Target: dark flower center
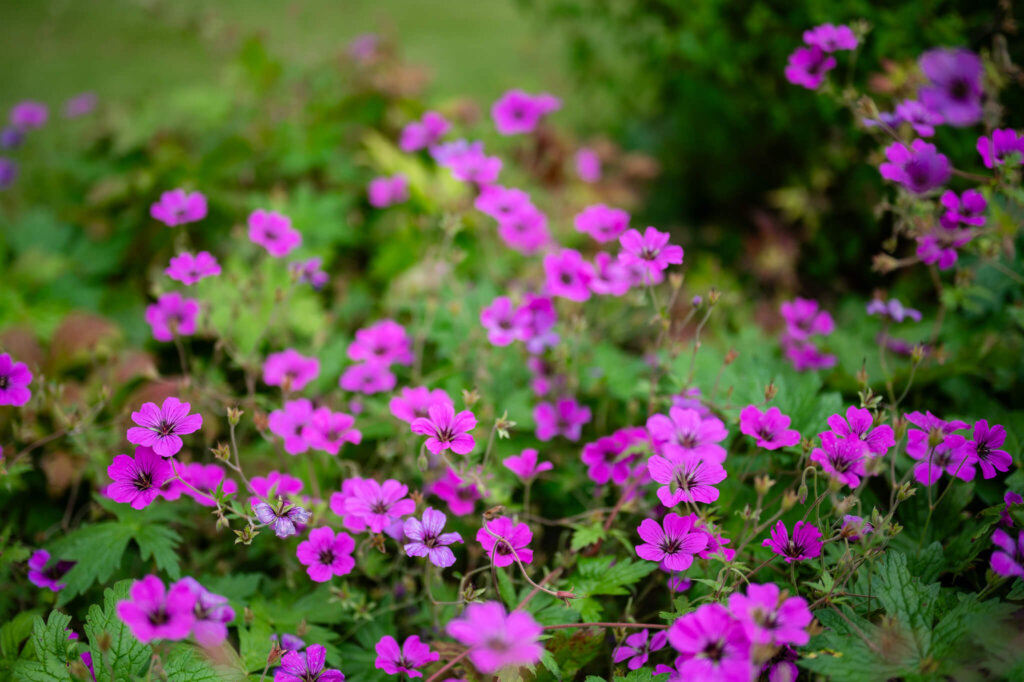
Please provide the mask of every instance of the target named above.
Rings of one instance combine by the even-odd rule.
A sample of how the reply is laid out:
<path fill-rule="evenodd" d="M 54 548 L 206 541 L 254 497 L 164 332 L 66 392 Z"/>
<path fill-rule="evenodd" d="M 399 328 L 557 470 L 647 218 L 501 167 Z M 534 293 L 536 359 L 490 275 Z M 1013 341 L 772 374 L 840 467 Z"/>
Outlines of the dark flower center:
<path fill-rule="evenodd" d="M 148 617 L 150 624 L 155 625 L 161 625 L 167 623 L 169 619 L 164 609 L 161 608 L 149 614 Z"/>
<path fill-rule="evenodd" d="M 326 549 L 320 551 L 318 557 L 318 562 L 325 565 L 329 565 L 333 563 L 335 559 L 334 550 Z"/>
<path fill-rule="evenodd" d="M 151 472 L 139 472 L 133 482 L 136 489 L 141 492 L 150 489 L 153 485 L 152 476 Z"/>
<path fill-rule="evenodd" d="M 507 541 L 502 539 L 498 541 L 495 546 L 496 552 L 501 555 L 506 555 L 504 556 L 512 555 L 513 551 L 512 547 Z"/>
<path fill-rule="evenodd" d="M 5 389 L 8 387 L 10 379 L 8 375 L 0 375 L 0 389 Z"/>
<path fill-rule="evenodd" d="M 794 558 L 798 558 L 805 553 L 805 548 L 803 544 L 794 539 L 789 541 L 785 546 L 784 551 L 785 555 Z"/>
<path fill-rule="evenodd" d="M 172 434 L 174 430 L 175 424 L 162 420 L 158 423 L 157 432 L 162 436 L 168 436 Z"/>
<path fill-rule="evenodd" d="M 681 543 L 678 538 L 670 538 L 666 537 L 661 541 L 660 549 L 666 554 L 674 554 L 679 552 Z"/>
<path fill-rule="evenodd" d="M 378 501 L 371 507 L 371 511 L 376 514 L 386 514 L 388 510 L 388 506 L 382 501 Z"/>
<path fill-rule="evenodd" d="M 711 660 L 711 661 L 718 662 L 724 657 L 725 651 L 724 642 L 720 640 L 712 642 L 710 642 L 705 648 L 703 652 L 704 657 Z"/>
<path fill-rule="evenodd" d="M 696 434 L 690 433 L 686 433 L 684 434 L 680 434 L 679 442 L 683 447 L 690 448 L 695 448 L 699 442 Z"/>
<path fill-rule="evenodd" d="M 428 548 L 434 548 L 438 546 L 438 539 L 436 535 L 431 534 L 423 537 L 422 543 Z"/>
<path fill-rule="evenodd" d="M 971 89 L 966 79 L 959 78 L 950 83 L 949 92 L 951 98 L 957 101 L 967 101 L 970 95 Z"/>
<path fill-rule="evenodd" d="M 911 183 L 914 187 L 923 187 L 928 184 L 929 176 L 929 170 L 926 164 L 919 160 L 915 159 L 907 163 L 905 167 L 905 171 L 910 179 Z"/>

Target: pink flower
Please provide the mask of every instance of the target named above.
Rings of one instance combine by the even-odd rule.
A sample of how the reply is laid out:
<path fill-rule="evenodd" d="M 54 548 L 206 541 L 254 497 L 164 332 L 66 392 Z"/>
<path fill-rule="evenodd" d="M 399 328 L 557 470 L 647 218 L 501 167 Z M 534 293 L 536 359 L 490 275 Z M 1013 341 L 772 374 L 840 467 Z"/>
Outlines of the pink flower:
<path fill-rule="evenodd" d="M 831 432 L 825 432 L 820 435 L 822 447 L 814 449 L 810 456 L 810 460 L 818 463 L 827 474 L 833 479 L 844 485 L 855 488 L 860 484 L 861 476 L 865 475 L 863 460 L 867 451 L 866 446 L 858 440 L 840 438 Z"/>
<path fill-rule="evenodd" d="M 532 95 L 520 90 L 510 90 L 505 93 L 493 104 L 491 112 L 493 121 L 498 132 L 503 135 L 511 135 L 529 133 L 535 129 L 543 116 L 561 108 L 561 102 L 558 98 L 546 93 L 537 95 Z"/>
<path fill-rule="evenodd" d="M 535 354 L 543 352 L 545 348 L 554 346 L 559 340 L 558 334 L 552 330 L 557 322 L 557 313 L 550 297 L 527 294 L 524 302 L 520 309 L 526 311 L 525 322 L 523 329 L 523 339 L 529 352 Z"/>
<path fill-rule="evenodd" d="M 164 457 L 171 457 L 180 451 L 183 445 L 180 435 L 190 434 L 200 429 L 202 425 L 202 416 L 198 414 L 189 415 L 190 403 L 184 403 L 174 397 L 167 397 L 160 408 L 153 402 L 144 403 L 138 412 L 131 413 L 132 421 L 138 425 L 127 430 L 127 439 L 131 443 L 152 448 L 155 453 Z"/>
<path fill-rule="evenodd" d="M 450 143 L 432 148 L 435 159 L 439 164 L 448 168 L 455 179 L 466 182 L 472 182 L 481 185 L 488 185 L 494 183 L 497 179 L 502 167 L 502 162 L 500 158 L 487 156 L 484 152 L 482 142 L 469 143 L 463 139 Z"/>
<path fill-rule="evenodd" d="M 668 243 L 670 236 L 668 232 L 661 232 L 652 227 L 647 227 L 642 237 L 639 231 L 632 229 L 627 231 L 618 238 L 622 249 L 619 258 L 627 266 L 633 265 L 645 267 L 648 273 L 659 273 L 667 269 L 670 264 L 682 264 L 684 255 L 682 247 Z"/>
<path fill-rule="evenodd" d="M 329 275 L 321 269 L 322 259 L 317 257 L 304 260 L 294 261 L 289 264 L 289 271 L 294 279 L 296 277 L 298 282 L 308 284 L 314 289 L 318 291 L 324 287 L 329 280 Z"/>
<path fill-rule="evenodd" d="M 311 418 L 313 411 L 312 403 L 306 398 L 286 402 L 283 410 L 273 410 L 268 417 L 268 425 L 272 433 L 283 438 L 285 451 L 292 455 L 300 454 L 308 449 L 309 445 L 302 435 L 303 428 Z"/>
<path fill-rule="evenodd" d="M 173 477 L 171 465 L 147 446 L 138 446 L 133 457 L 122 454 L 117 455 L 107 469 L 107 473 L 113 482 L 107 487 L 106 494 L 116 502 L 129 504 L 135 509 L 142 509 L 149 505 L 159 494 L 161 486 Z"/>
<path fill-rule="evenodd" d="M 579 148 L 575 156 L 575 167 L 577 175 L 583 182 L 590 183 L 598 182 L 601 178 L 602 173 L 600 157 L 596 151 L 590 148 Z"/>
<path fill-rule="evenodd" d="M 545 402 L 539 403 L 534 409 L 534 418 L 536 422 L 536 437 L 542 441 L 548 441 L 560 435 L 573 442 L 578 441 L 580 437 L 583 425 L 590 422 L 592 415 L 590 408 L 579 404 L 574 398 L 558 400 L 555 404 Z"/>
<path fill-rule="evenodd" d="M 638 632 L 626 637 L 622 645 L 616 647 L 613 653 L 613 660 L 616 664 L 630 658 L 627 667 L 631 670 L 637 670 L 647 663 L 650 653 L 664 648 L 669 638 L 665 630 L 658 630 L 648 643 L 649 629 L 644 629 Z"/>
<path fill-rule="evenodd" d="M 750 658 L 751 644 L 742 626 L 723 605 L 716 603 L 704 604 L 675 621 L 668 632 L 669 643 L 682 655 L 675 660 L 679 677 L 673 676 L 672 680 L 700 680 L 704 682 L 749 682 L 754 676 Z"/>
<path fill-rule="evenodd" d="M 11 125 L 21 131 L 26 131 L 40 128 L 45 124 L 48 119 L 48 109 L 46 105 L 37 101 L 25 100 L 14 105 L 10 111 L 9 118 Z"/>
<path fill-rule="evenodd" d="M 377 658 L 375 662 L 375 668 L 380 669 L 390 675 L 396 675 L 404 673 L 410 678 L 424 677 L 422 673 L 414 669 L 440 659 L 440 654 L 436 652 L 431 652 L 428 645 L 421 642 L 419 637 L 414 635 L 407 638 L 400 650 L 396 640 L 391 635 L 386 635 L 379 640 L 375 647 Z"/>
<path fill-rule="evenodd" d="M 790 83 L 804 87 L 811 90 L 817 89 L 823 81 L 828 71 L 832 70 L 836 65 L 836 59 L 816 45 L 808 47 L 800 47 L 790 54 L 784 73 L 786 78 Z"/>
<path fill-rule="evenodd" d="M 500 222 L 513 218 L 523 211 L 534 208 L 529 195 L 524 190 L 513 188 L 507 188 L 500 185 L 488 185 L 481 188 L 480 193 L 474 201 L 474 207 L 478 210 Z"/>
<path fill-rule="evenodd" d="M 428 417 L 428 407 L 435 403 L 445 403 L 452 406 L 452 400 L 443 389 L 430 389 L 426 387 L 402 387 L 401 392 L 401 397 L 393 397 L 389 403 L 389 409 L 395 417 L 410 424 L 418 418 Z"/>
<path fill-rule="evenodd" d="M 745 595 L 737 592 L 729 596 L 729 608 L 733 616 L 740 621 L 752 643 L 773 646 L 788 644 L 803 646 L 809 642 L 809 634 L 806 630 L 813 618 L 806 600 L 797 596 L 782 599 L 778 585 L 769 584 L 748 584 Z"/>
<path fill-rule="evenodd" d="M 293 228 L 290 219 L 282 214 L 259 209 L 250 214 L 248 221 L 248 237 L 254 243 L 264 247 L 271 256 L 278 258 L 283 257 L 302 244 L 302 234 Z"/>
<path fill-rule="evenodd" d="M 1013 457 L 1002 449 L 1006 436 L 1006 430 L 1003 426 L 995 424 L 990 427 L 985 419 L 977 421 L 973 430 L 973 440 L 967 441 L 964 446 L 964 450 L 976 461 L 982 470 L 984 480 L 995 477 L 996 472 L 1007 472 L 1013 464 Z"/>
<path fill-rule="evenodd" d="M 622 264 L 619 260 L 604 252 L 595 254 L 593 269 L 593 278 L 589 284 L 591 291 L 599 295 L 605 295 L 622 296 L 630 289 L 633 283 L 633 276 L 628 267 Z"/>
<path fill-rule="evenodd" d="M 408 365 L 413 363 L 412 340 L 403 326 L 392 320 L 386 319 L 364 328 L 357 330 L 354 341 L 349 344 L 347 351 L 349 359 L 356 361 L 364 361 L 387 365 L 395 364 Z"/>
<path fill-rule="evenodd" d="M 992 553 L 990 564 L 993 571 L 1001 576 L 1024 578 L 1024 531 L 1021 531 L 1015 542 L 1010 534 L 1002 529 L 998 529 L 993 533 L 992 542 L 1000 549 Z"/>
<path fill-rule="evenodd" d="M 95 92 L 84 92 L 68 99 L 65 104 L 64 111 L 65 118 L 77 118 L 89 114 L 96 108 L 98 98 Z"/>
<path fill-rule="evenodd" d="M 370 205 L 376 208 L 382 208 L 401 203 L 407 200 L 409 196 L 408 183 L 404 175 L 399 174 L 391 177 L 379 177 L 372 180 L 368 185 L 367 194 Z"/>
<path fill-rule="evenodd" d="M 538 641 L 543 630 L 527 611 L 514 611 L 507 615 L 503 606 L 498 602 L 470 603 L 460 617 L 449 622 L 446 628 L 449 635 L 470 648 L 469 659 L 481 673 L 490 674 L 506 666 L 532 665 L 539 662 L 544 648 Z"/>
<path fill-rule="evenodd" d="M 227 624 L 234 620 L 235 612 L 228 604 L 228 599 L 224 596 L 213 594 L 192 577 L 184 577 L 173 586 L 171 590 L 183 584 L 196 598 L 194 610 L 195 621 L 192 630 L 195 639 L 201 646 L 209 648 L 218 646 L 228 637 Z"/>
<path fill-rule="evenodd" d="M 263 382 L 270 386 L 281 386 L 284 392 L 300 391 L 319 374 L 320 364 L 318 358 L 304 356 L 294 349 L 287 349 L 281 352 L 269 354 L 263 366 Z"/>
<path fill-rule="evenodd" d="M 532 563 L 533 553 L 527 546 L 532 541 L 532 533 L 528 525 L 524 523 L 514 524 L 510 518 L 503 516 L 485 522 L 484 527 L 479 529 L 476 537 L 495 566 L 500 568 L 511 565 L 514 561 L 513 554 L 522 564 Z"/>
<path fill-rule="evenodd" d="M 697 452 L 708 459 L 723 462 L 726 457 L 726 450 L 718 444 L 727 437 L 728 433 L 721 420 L 713 416 L 704 416 L 696 409 L 671 407 L 668 416 L 656 414 L 648 418 L 647 428 L 657 452 L 665 443 L 675 444 L 684 450 Z"/>
<path fill-rule="evenodd" d="M 413 517 L 406 519 L 403 526 L 403 532 L 406 538 L 411 541 L 404 545 L 404 550 L 408 556 L 417 557 L 427 557 L 433 565 L 443 568 L 451 566 L 455 563 L 455 555 L 448 546 L 456 542 L 462 543 L 463 539 L 459 533 L 455 532 L 446 533 L 442 532 L 446 522 L 446 516 L 441 512 L 429 507 L 424 510 L 421 521 Z"/>
<path fill-rule="evenodd" d="M 462 516 L 472 513 L 475 507 L 475 501 L 481 499 L 482 495 L 476 484 L 468 480 L 464 480 L 449 468 L 443 477 L 431 486 L 430 492 L 446 502 L 449 507 L 450 512 L 457 516 Z"/>
<path fill-rule="evenodd" d="M 515 308 L 509 298 L 502 296 L 493 300 L 490 306 L 483 309 L 480 314 L 480 322 L 488 331 L 488 339 L 494 346 L 507 346 L 517 339 L 523 336 L 523 328 L 527 320 L 528 315 L 527 311 Z"/>
<path fill-rule="evenodd" d="M 912 193 L 921 194 L 945 184 L 951 175 L 951 167 L 946 156 L 937 152 L 936 146 L 919 139 L 915 139 L 909 149 L 902 142 L 895 142 L 888 146 L 885 151 L 888 161 L 879 166 L 880 173 L 884 179 L 899 183 Z"/>
<path fill-rule="evenodd" d="M 192 285 L 206 277 L 219 275 L 221 271 L 220 266 L 214 257 L 207 251 L 202 251 L 194 256 L 187 251 L 171 258 L 169 267 L 165 269 L 165 274 L 171 278 L 181 282 L 186 285 Z"/>
<path fill-rule="evenodd" d="M 281 659 L 281 666 L 275 673 L 273 682 L 345 682 L 345 677 L 338 669 L 325 669 L 326 651 L 324 647 L 317 644 L 312 644 L 304 652 L 296 651 L 287 651 Z"/>
<path fill-rule="evenodd" d="M 64 583 L 60 582 L 76 562 L 63 560 L 57 561 L 48 566 L 51 556 L 47 550 L 37 550 L 30 557 L 28 561 L 28 571 L 27 576 L 32 583 L 42 589 L 48 589 L 53 592 L 58 592 L 65 587 Z"/>
<path fill-rule="evenodd" d="M 783 521 L 778 521 L 772 528 L 769 539 L 763 540 L 762 545 L 769 548 L 776 554 L 784 557 L 786 563 L 811 559 L 820 555 L 822 549 L 821 532 L 818 528 L 804 521 L 797 521 L 791 538 Z"/>
<path fill-rule="evenodd" d="M 442 403 L 434 403 L 428 407 L 428 418 L 416 418 L 410 425 L 413 433 L 427 436 L 426 447 L 437 456 L 449 448 L 456 454 L 464 455 L 470 453 L 475 448 L 475 441 L 470 433 L 478 424 L 472 412 L 466 410 L 456 413 L 450 404 Z"/>
<path fill-rule="evenodd" d="M 357 392 L 369 395 L 392 390 L 397 382 L 397 378 L 389 369 L 388 365 L 375 362 L 364 362 L 350 365 L 339 378 L 339 387 L 351 392 Z"/>
<path fill-rule="evenodd" d="M 833 52 L 843 50 L 855 50 L 859 42 L 851 28 L 845 25 L 836 26 L 830 23 L 826 23 L 803 32 L 803 39 L 805 44 L 817 47 L 827 52 Z"/>
<path fill-rule="evenodd" d="M 979 153 L 986 168 L 990 169 L 1008 163 L 1012 165 L 1019 165 L 1024 163 L 1024 136 L 1020 135 L 1013 129 L 995 129 L 990 136 L 982 136 L 978 138 L 976 148 Z"/>
<path fill-rule="evenodd" d="M 250 479 L 250 484 L 258 497 L 249 497 L 250 505 L 255 505 L 263 499 L 273 499 L 281 496 L 286 499 L 296 496 L 302 491 L 304 484 L 300 479 L 277 471 L 270 471 L 266 477 L 260 476 L 255 476 Z"/>
<path fill-rule="evenodd" d="M 947 422 L 930 413 L 913 412 L 906 415 L 908 421 L 919 428 L 910 428 L 907 433 L 908 442 L 906 448 L 907 455 L 919 462 L 914 469 L 915 479 L 922 484 L 931 485 L 939 480 L 944 472 L 967 481 L 972 480 L 975 475 L 974 462 L 969 451 L 966 447 L 966 438 L 954 432 L 967 428 L 967 423 L 957 420 Z"/>
<path fill-rule="evenodd" d="M 585 208 L 574 217 L 574 226 L 577 231 L 588 234 L 598 242 L 602 243 L 617 239 L 629 228 L 630 215 L 626 211 L 612 208 L 603 204 L 596 204 Z"/>
<path fill-rule="evenodd" d="M 117 605 L 117 615 L 128 626 L 135 638 L 144 643 L 159 639 L 172 640 L 181 640 L 187 638 L 195 622 L 194 608 L 196 604 L 197 597 L 184 582 L 178 581 L 167 590 L 161 580 L 156 575 L 149 575 L 133 584 L 130 590 L 130 599 L 119 601 Z"/>
<path fill-rule="evenodd" d="M 648 470 L 653 480 L 664 485 L 658 489 L 657 494 L 663 505 L 670 508 L 682 501 L 708 503 L 714 502 L 719 496 L 719 490 L 715 486 L 727 477 L 727 473 L 720 463 L 714 460 L 704 458 L 699 452 L 688 451 L 671 444 L 666 444 L 663 449 L 664 456 L 652 455 L 648 460 Z"/>
<path fill-rule="evenodd" d="M 14 362 L 8 353 L 1 353 L 0 358 L 0 406 L 21 406 L 27 403 L 31 397 L 31 391 L 28 387 L 34 377 L 24 362 Z"/>
<path fill-rule="evenodd" d="M 333 412 L 327 407 L 315 409 L 302 431 L 302 437 L 312 449 L 324 451 L 331 455 L 337 455 L 344 443 L 360 444 L 362 437 L 360 430 L 352 428 L 355 420 L 351 415 L 340 412 Z"/>
<path fill-rule="evenodd" d="M 311 531 L 308 540 L 299 543 L 296 553 L 299 562 L 307 567 L 307 573 L 314 582 L 327 582 L 334 576 L 341 576 L 350 573 L 355 564 L 352 554 L 355 544 L 351 536 L 343 532 L 335 533 L 331 528 L 321 527 Z"/>
<path fill-rule="evenodd" d="M 890 447 L 896 446 L 892 428 L 884 423 L 876 428 L 872 428 L 874 421 L 870 412 L 866 409 L 851 406 L 847 409 L 845 420 L 840 414 L 835 414 L 829 417 L 827 422 L 835 435 L 842 438 L 861 442 L 872 456 L 884 456 Z"/>
<path fill-rule="evenodd" d="M 434 145 L 447 133 L 451 126 L 441 114 L 433 111 L 426 111 L 420 120 L 407 124 L 402 131 L 399 146 L 402 151 L 409 153 L 428 148 Z"/>
<path fill-rule="evenodd" d="M 347 515 L 359 518 L 374 533 L 380 533 L 388 526 L 402 517 L 411 514 L 415 511 L 416 503 L 407 497 L 408 487 L 393 479 L 386 479 L 382 485 L 371 479 L 357 479 L 352 486 L 352 494 L 345 501 L 345 511 Z M 347 518 L 345 527 L 350 527 Z"/>
<path fill-rule="evenodd" d="M 635 546 L 637 555 L 645 560 L 661 562 L 664 568 L 673 571 L 687 570 L 692 564 L 694 554 L 706 548 L 708 541 L 707 535 L 694 526 L 696 518 L 693 514 L 682 517 L 672 512 L 664 516 L 663 525 L 652 519 L 644 519 L 636 530 L 645 544 Z"/>
<path fill-rule="evenodd" d="M 538 453 L 536 449 L 529 448 L 523 450 L 520 455 L 506 458 L 503 461 L 504 466 L 510 470 L 523 480 L 530 480 L 537 476 L 538 474 L 552 469 L 554 465 L 550 462 L 542 462 L 538 464 Z"/>
<path fill-rule="evenodd" d="M 536 253 L 551 241 L 551 236 L 547 226 L 548 222 L 546 215 L 534 206 L 530 205 L 524 207 L 514 214 L 499 220 L 498 234 L 505 244 L 522 254 L 529 255 Z"/>
<path fill-rule="evenodd" d="M 800 434 L 795 430 L 788 428 L 791 421 L 790 417 L 781 413 L 777 407 L 773 407 L 763 412 L 755 405 L 749 405 L 741 411 L 740 420 L 740 430 L 744 434 L 755 438 L 758 446 L 769 450 L 796 445 L 800 439 Z"/>
<path fill-rule="evenodd" d="M 188 193 L 181 189 L 176 189 L 162 193 L 160 199 L 150 207 L 150 216 L 170 227 L 199 221 L 207 216 L 207 202 L 205 196 L 199 192 Z"/>
<path fill-rule="evenodd" d="M 591 294 L 589 286 L 594 275 L 592 265 L 584 260 L 582 256 L 578 251 L 571 249 L 563 249 L 557 253 L 550 253 L 545 256 L 543 263 L 546 276 L 546 289 L 551 295 L 565 298 L 575 301 L 583 301 L 588 300 Z"/>
<path fill-rule="evenodd" d="M 828 335 L 833 332 L 835 326 L 832 316 L 826 311 L 820 309 L 817 300 L 798 298 L 791 301 L 787 301 L 780 304 L 780 312 L 786 324 L 786 336 L 789 340 L 800 341 L 806 340 L 813 335 Z"/>
<path fill-rule="evenodd" d="M 145 320 L 151 327 L 154 338 L 158 341 L 165 342 L 172 341 L 175 335 L 186 336 L 194 334 L 196 330 L 196 321 L 200 308 L 198 301 L 194 299 L 184 298 L 179 292 L 171 292 L 160 296 L 155 303 L 146 307 Z"/>
<path fill-rule="evenodd" d="M 225 470 L 217 464 L 190 463 L 178 469 L 178 475 L 189 485 L 181 487 L 181 492 L 191 497 L 202 506 L 215 507 L 216 503 L 213 495 L 219 488 L 226 496 L 238 492 L 238 484 L 233 480 L 225 478 Z"/>
<path fill-rule="evenodd" d="M 630 427 L 601 438 L 594 442 L 584 445 L 581 456 L 583 463 L 588 465 L 588 477 L 601 486 L 610 480 L 617 485 L 621 485 L 629 479 L 632 465 L 640 455 L 629 450 L 635 446 L 649 441 L 647 432 L 643 427 Z"/>

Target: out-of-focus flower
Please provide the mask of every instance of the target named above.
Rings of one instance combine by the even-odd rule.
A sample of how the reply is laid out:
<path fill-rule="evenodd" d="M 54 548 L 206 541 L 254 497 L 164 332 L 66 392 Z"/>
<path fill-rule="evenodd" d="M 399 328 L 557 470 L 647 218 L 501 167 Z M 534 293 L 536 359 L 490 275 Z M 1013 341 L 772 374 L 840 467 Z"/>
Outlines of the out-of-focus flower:
<path fill-rule="evenodd" d="M 170 292 L 160 296 L 156 302 L 146 307 L 145 320 L 150 325 L 154 339 L 163 342 L 169 342 L 173 340 L 175 335 L 182 336 L 190 336 L 196 332 L 196 322 L 200 309 L 198 300 L 183 297 L 179 292 Z"/>
<path fill-rule="evenodd" d="M 885 149 L 887 160 L 878 167 L 883 178 L 901 184 L 909 191 L 915 194 L 922 194 L 945 184 L 951 176 L 951 167 L 946 156 L 938 152 L 936 146 L 916 138 L 909 148 L 900 142 L 894 142 Z"/>
<path fill-rule="evenodd" d="M 33 552 L 28 561 L 28 579 L 39 588 L 48 589 L 53 592 L 58 592 L 66 586 L 61 581 L 75 564 L 75 561 L 60 560 L 50 563 L 51 554 L 47 551 L 41 549 Z"/>
<path fill-rule="evenodd" d="M 189 193 L 182 189 L 175 189 L 162 193 L 159 200 L 150 206 L 150 216 L 170 227 L 199 221 L 207 216 L 207 200 L 201 192 L 193 192 Z"/>
<path fill-rule="evenodd" d="M 221 268 L 215 257 L 207 251 L 202 251 L 194 255 L 188 252 L 183 252 L 170 259 L 169 266 L 165 270 L 165 274 L 171 278 L 181 282 L 186 285 L 192 285 L 207 277 L 214 276 L 221 274 Z"/>
<path fill-rule="evenodd" d="M 280 213 L 259 209 L 250 214 L 248 221 L 248 237 L 254 243 L 264 247 L 271 256 L 281 259 L 302 244 L 302 236 L 300 232 L 292 227 L 291 219 Z"/>
<path fill-rule="evenodd" d="M 787 80 L 791 83 L 812 90 L 817 89 L 822 83 L 826 74 L 836 66 L 836 59 L 816 45 L 807 47 L 798 47 L 789 57 L 784 73 Z"/>
<path fill-rule="evenodd" d="M 527 611 L 515 611 L 507 615 L 502 605 L 496 602 L 486 602 L 481 604 L 475 603 L 469 605 L 458 618 L 449 622 L 446 629 L 449 635 L 470 648 L 469 658 L 475 667 L 484 674 L 490 674 L 506 666 L 532 665 L 539 661 L 543 652 L 543 646 L 538 642 L 542 629 Z"/>
<path fill-rule="evenodd" d="M 404 152 L 413 152 L 432 147 L 447 133 L 451 126 L 441 114 L 433 111 L 426 111 L 420 120 L 409 123 L 402 130 L 399 146 Z"/>
<path fill-rule="evenodd" d="M 574 217 L 574 226 L 577 231 L 588 234 L 600 243 L 611 241 L 617 239 L 629 229 L 630 214 L 624 210 L 612 208 L 603 204 L 595 204 L 585 208 Z"/>
<path fill-rule="evenodd" d="M 574 442 L 579 440 L 583 425 L 590 422 L 592 414 L 590 408 L 580 404 L 573 398 L 557 400 L 554 404 L 546 402 L 539 403 L 534 409 L 534 418 L 536 422 L 536 437 L 542 441 L 548 441 L 555 437 L 560 435 Z"/>
<path fill-rule="evenodd" d="M 167 589 L 156 575 L 148 575 L 133 584 L 130 590 L 130 598 L 117 603 L 117 614 L 138 640 L 144 643 L 159 639 L 172 640 L 181 640 L 187 638 L 195 622 L 194 610 L 197 598 L 185 583 L 179 581 Z"/>
<path fill-rule="evenodd" d="M 491 111 L 493 121 L 498 132 L 503 135 L 512 135 L 528 133 L 532 132 L 544 116 L 561 108 L 561 101 L 556 97 L 547 93 L 532 95 L 520 90 L 510 90 L 502 95 L 494 104 Z"/>
<path fill-rule="evenodd" d="M 320 361 L 314 356 L 305 356 L 294 349 L 289 348 L 283 351 L 269 354 L 266 359 L 263 366 L 263 382 L 269 386 L 280 386 L 284 392 L 300 391 L 318 376 L 320 368 Z"/>
<path fill-rule="evenodd" d="M 31 391 L 28 387 L 34 376 L 24 362 L 15 362 L 8 353 L 1 353 L 0 358 L 0 406 L 21 406 L 27 403 L 31 397 Z"/>
<path fill-rule="evenodd" d="M 966 49 L 937 48 L 923 53 L 919 59 L 919 66 L 931 83 L 919 91 L 920 100 L 925 106 L 941 115 L 947 124 L 958 127 L 970 126 L 978 122 L 982 115 L 982 88 L 983 68 L 981 60 L 977 55 Z"/>
<path fill-rule="evenodd" d="M 372 180 L 368 185 L 367 194 L 370 205 L 376 208 L 382 208 L 401 203 L 407 200 L 409 195 L 407 178 L 403 175 L 399 174 L 389 177 L 379 177 Z"/>

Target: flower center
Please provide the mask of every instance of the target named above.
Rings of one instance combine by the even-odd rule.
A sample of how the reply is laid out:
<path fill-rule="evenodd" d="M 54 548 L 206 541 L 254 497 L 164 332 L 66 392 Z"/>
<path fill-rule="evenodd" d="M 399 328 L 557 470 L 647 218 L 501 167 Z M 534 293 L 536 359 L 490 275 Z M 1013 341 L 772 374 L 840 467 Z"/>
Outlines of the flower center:
<path fill-rule="evenodd" d="M 0 389 L 5 389 L 8 387 L 10 379 L 8 375 L 0 375 Z"/>
<path fill-rule="evenodd" d="M 334 562 L 335 556 L 333 550 L 325 549 L 326 550 L 321 550 L 318 556 L 318 562 L 325 565 L 329 565 Z"/>
<path fill-rule="evenodd" d="M 966 79 L 960 78 L 951 83 L 949 91 L 951 98 L 957 101 L 965 101 L 969 99 L 970 91 L 970 87 Z"/>
<path fill-rule="evenodd" d="M 149 489 L 153 486 L 152 475 L 150 472 L 139 472 L 133 482 L 136 489 L 141 492 Z"/>

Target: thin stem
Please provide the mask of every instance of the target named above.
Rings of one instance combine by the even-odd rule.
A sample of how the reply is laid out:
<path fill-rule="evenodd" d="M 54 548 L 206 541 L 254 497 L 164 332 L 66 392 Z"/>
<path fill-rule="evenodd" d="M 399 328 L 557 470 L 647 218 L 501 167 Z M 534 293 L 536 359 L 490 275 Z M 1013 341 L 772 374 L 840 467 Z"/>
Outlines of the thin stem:
<path fill-rule="evenodd" d="M 589 627 L 620 628 L 659 629 L 668 629 L 671 625 L 663 624 L 633 623 L 625 622 L 589 622 L 587 623 L 579 623 L 559 624 L 543 626 L 542 629 L 547 630 L 568 629 Z"/>
<path fill-rule="evenodd" d="M 445 672 L 451 669 L 466 657 L 469 653 L 471 649 L 467 649 L 461 653 L 443 666 L 436 672 L 424 681 L 426 682 L 437 682 Z"/>

